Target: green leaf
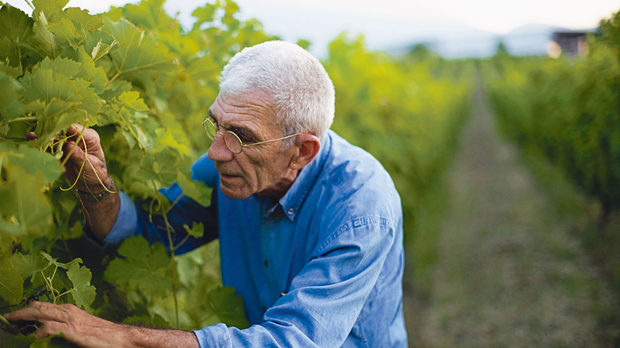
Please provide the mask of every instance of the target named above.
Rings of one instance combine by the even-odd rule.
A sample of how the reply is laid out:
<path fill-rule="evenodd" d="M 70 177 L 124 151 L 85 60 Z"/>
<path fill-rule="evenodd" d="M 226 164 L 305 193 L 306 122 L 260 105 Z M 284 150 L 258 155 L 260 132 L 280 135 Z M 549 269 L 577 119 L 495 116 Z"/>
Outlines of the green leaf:
<path fill-rule="evenodd" d="M 33 4 L 35 8 L 33 13 L 33 17 L 37 17 L 43 11 L 48 18 L 53 19 L 61 14 L 63 9 L 67 4 L 69 0 L 33 0 Z"/>
<path fill-rule="evenodd" d="M 4 73 L 0 71 L 0 89 L 3 93 L 0 93 L 0 119 L 12 119 L 24 114 L 24 106 L 21 100 L 22 98 L 23 86 L 18 81 Z"/>
<path fill-rule="evenodd" d="M 15 267 L 20 270 L 22 277 L 26 279 L 34 275 L 46 267 L 48 263 L 47 263 L 45 259 L 39 255 L 29 254 L 22 254 L 18 253 L 12 255 L 11 259 Z"/>
<path fill-rule="evenodd" d="M 170 327 L 170 323 L 169 323 L 161 316 L 155 313 L 150 315 L 144 315 L 136 316 L 138 315 L 128 317 L 123 320 L 123 324 L 142 326 L 146 326 L 156 328 L 165 328 Z"/>
<path fill-rule="evenodd" d="M 120 104 L 130 108 L 136 111 L 148 111 L 148 108 L 144 102 L 142 98 L 140 98 L 140 93 L 136 91 L 125 91 L 118 97 Z"/>
<path fill-rule="evenodd" d="M 92 275 L 90 271 L 87 267 L 78 265 L 80 263 L 73 263 L 68 266 L 67 275 L 73 284 L 73 288 L 70 294 L 73 296 L 74 302 L 78 307 L 85 309 L 89 309 L 96 296 L 95 286 L 90 285 Z"/>
<path fill-rule="evenodd" d="M 162 45 L 156 43 L 152 36 L 139 29 L 125 19 L 115 22 L 106 19 L 105 29 L 119 44 L 109 52 L 114 64 L 114 72 L 119 75 L 130 73 L 140 73 L 143 77 L 145 72 L 166 72 L 174 69 L 168 50 Z"/>
<path fill-rule="evenodd" d="M 9 321 L 2 315 L 0 313 L 0 322 L 4 324 L 5 325 L 11 325 Z"/>
<path fill-rule="evenodd" d="M 191 198 L 197 202 L 204 206 L 208 206 L 210 204 L 211 194 L 212 190 L 202 182 L 195 181 L 191 179 L 188 173 L 183 173 L 180 171 L 178 171 L 176 181 L 181 187 L 183 191 L 183 194 Z"/>
<path fill-rule="evenodd" d="M 74 7 L 70 7 L 65 9 L 66 16 L 71 19 L 71 20 L 81 32 L 91 32 L 96 30 L 102 27 L 104 23 L 101 16 L 89 14 L 89 11 Z"/>
<path fill-rule="evenodd" d="M 84 37 L 84 33 L 79 32 L 71 20 L 67 18 L 60 18 L 60 19 L 49 23 L 47 27 L 49 31 L 53 34 L 57 44 L 61 44 L 65 42 L 70 43 L 68 44 L 75 48 Z"/>
<path fill-rule="evenodd" d="M 29 41 L 33 33 L 32 29 L 33 25 L 33 20 L 22 11 L 9 5 L 4 5 L 0 10 L 0 57 L 3 62 L 7 58 L 12 66 L 21 66 L 20 53 L 23 48 L 19 43 L 25 43 Z"/>
<path fill-rule="evenodd" d="M 7 170 L 8 186 L 10 190 L 0 201 L 0 211 L 2 215 L 8 215 L 13 217 L 14 221 L 19 224 L 19 234 L 24 234 L 28 233 L 36 235 L 44 235 L 49 231 L 51 224 L 51 207 L 47 198 L 43 193 L 43 189 L 45 186 L 45 179 L 44 175 L 40 170 L 33 173 L 29 173 L 21 167 L 9 164 L 4 168 Z"/>
<path fill-rule="evenodd" d="M 183 225 L 183 227 L 188 234 L 193 237 L 198 238 L 202 237 L 204 233 L 204 225 L 201 223 L 194 223 L 191 228 L 186 224 Z"/>
<path fill-rule="evenodd" d="M 2 153 L 0 156 L 6 165 L 10 164 L 21 168 L 32 175 L 38 172 L 42 173 L 45 179 L 44 183 L 46 184 L 54 182 L 64 172 L 64 168 L 62 167 L 57 159 L 48 153 L 42 152 L 38 150 L 22 144 L 15 146 L 5 143 L 0 143 L 0 150 Z"/>
<path fill-rule="evenodd" d="M 137 236 L 129 238 L 119 247 L 118 253 L 125 258 L 118 258 L 111 261 L 104 274 L 106 281 L 117 284 L 127 290 L 136 290 L 141 292 L 145 295 L 151 294 L 155 296 L 166 296 L 172 290 L 172 280 L 170 272 L 170 260 L 164 247 L 161 243 L 154 243 L 151 247 L 143 237 Z"/>
<path fill-rule="evenodd" d="M 48 28 L 48 21 L 44 12 L 33 13 L 33 18 L 35 18 L 34 26 L 33 27 L 32 46 L 43 56 L 50 56 L 55 57 L 57 49 L 56 42 L 54 35 Z"/>
<path fill-rule="evenodd" d="M 22 74 L 22 70 L 20 66 L 16 67 L 10 66 L 7 63 L 0 61 L 0 71 L 11 77 L 15 79 L 21 76 Z M 5 38 L 0 38 L 0 52 L 2 49 L 2 40 L 7 39 Z"/>
<path fill-rule="evenodd" d="M 59 334 L 51 336 L 45 338 L 34 341 L 30 346 L 30 348 L 76 348 L 76 345 L 70 342 L 65 339 L 63 334 Z"/>
<path fill-rule="evenodd" d="M 142 177 L 146 180 L 155 180 L 166 186 L 171 184 L 177 179 L 177 174 L 178 154 L 169 148 L 168 151 L 162 151 L 153 153 L 149 152 L 144 155 L 143 162 L 139 168 L 132 168 L 136 172 L 131 174 L 137 178 Z"/>
<path fill-rule="evenodd" d="M 90 87 L 92 87 L 95 94 L 101 94 L 104 90 L 107 79 L 105 72 L 102 67 L 97 67 L 92 57 L 85 51 L 84 47 L 79 47 L 78 52 L 78 57 L 81 64 L 81 68 L 77 75 L 78 76 L 90 82 Z"/>
<path fill-rule="evenodd" d="M 31 343 L 35 342 L 36 338 L 33 334 L 27 336 L 19 334 L 21 335 L 5 335 L 1 336 L 2 340 L 3 347 L 21 348 L 26 347 L 30 347 Z"/>
<path fill-rule="evenodd" d="M 235 289 L 232 287 L 225 287 L 221 286 L 213 289 L 207 294 L 207 309 L 212 316 L 209 320 L 214 323 L 222 322 L 228 325 L 240 328 L 244 328 L 249 326 L 246 316 L 243 301 L 241 297 L 235 293 Z"/>
<path fill-rule="evenodd" d="M 17 304 L 21 301 L 23 294 L 23 283 L 24 279 L 22 278 L 20 270 L 14 266 L 10 258 L 6 258 L 0 261 L 2 265 L 0 269 L 0 295 L 8 304 Z"/>
<path fill-rule="evenodd" d="M 159 128 L 155 130 L 157 137 L 153 151 L 163 151 L 167 148 L 171 148 L 177 150 L 180 154 L 185 155 L 189 155 L 189 149 L 188 145 L 184 142 L 180 142 L 183 136 L 181 132 L 178 131 L 176 132 L 169 128 L 161 129 L 163 128 Z M 173 134 L 177 134 L 176 136 Z"/>
<path fill-rule="evenodd" d="M 81 65 L 80 63 L 75 61 L 68 58 L 61 57 L 53 59 L 46 57 L 40 64 L 40 69 L 48 69 L 54 72 L 54 74 L 64 74 L 66 77 L 71 78 L 75 77 L 78 72 L 80 71 Z"/>
<path fill-rule="evenodd" d="M 74 101 L 78 102 L 81 98 L 79 94 L 80 91 L 76 90 L 71 81 L 70 76 L 65 75 L 60 71 L 55 71 L 51 68 L 45 68 L 39 67 L 33 69 L 31 73 L 26 73 L 21 82 L 25 89 L 24 97 L 27 102 L 38 100 L 48 103 L 54 98 L 66 101 Z M 70 64 L 54 64 L 51 66 L 66 70 L 71 68 Z M 46 58 L 42 64 L 46 62 L 50 62 L 50 58 Z M 68 59 L 60 58 L 61 61 L 69 61 Z M 69 70 L 70 74 L 73 71 Z"/>

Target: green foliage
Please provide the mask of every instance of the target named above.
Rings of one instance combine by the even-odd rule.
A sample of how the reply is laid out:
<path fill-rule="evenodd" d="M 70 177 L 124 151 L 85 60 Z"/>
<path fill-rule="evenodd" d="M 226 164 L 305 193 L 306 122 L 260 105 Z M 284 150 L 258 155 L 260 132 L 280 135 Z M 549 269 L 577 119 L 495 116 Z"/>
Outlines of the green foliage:
<path fill-rule="evenodd" d="M 264 33 L 258 20 L 241 21 L 237 17 L 238 7 L 233 1 L 216 1 L 193 10 L 195 24 L 187 30 L 163 11 L 163 0 L 150 0 L 111 9 L 106 14 L 94 15 L 77 8 L 65 8 L 67 0 L 35 0 L 32 17 L 6 4 L 0 8 L 0 108 L 0 263 L 0 312 L 13 310 L 36 298 L 57 303 L 71 302 L 97 315 L 119 322 L 195 330 L 221 321 L 242 328 L 247 326 L 242 302 L 233 289 L 220 287 L 217 244 L 185 255 L 173 255 L 178 245 L 167 245 L 170 256 L 162 244 L 149 245 L 143 238 L 130 238 L 121 245 L 113 257 L 80 238 L 82 217 L 75 196 L 58 188 L 71 186 L 62 176 L 62 146 L 67 139 L 65 129 L 76 122 L 98 130 L 106 157 L 107 167 L 118 186 L 152 214 L 165 214 L 173 206 L 156 189 L 177 182 L 188 196 L 205 205 L 210 201 L 210 189 L 190 179 L 189 164 L 210 145 L 203 133 L 196 130 L 217 93 L 217 77 L 226 61 L 241 48 L 274 38 Z M 460 123 L 468 109 L 473 72 L 470 65 L 443 61 L 431 52 L 418 50 L 407 56 L 398 58 L 366 50 L 362 39 L 351 40 L 339 36 L 331 45 L 325 65 L 336 86 L 337 97 L 335 129 L 348 139 L 372 152 L 391 173 L 403 198 L 406 232 L 411 240 L 419 239 L 418 227 L 428 188 L 434 186 L 449 160 Z M 12 335 L 2 341 L 43 345 L 57 344 L 61 337 L 35 342 L 32 336 Z M 434 252 L 423 243 L 414 243 L 419 261 Z M 204 225 L 184 226 L 189 235 L 201 236 Z M 37 140 L 26 140 L 28 132 L 35 132 Z M 307 48 L 311 44 L 303 39 L 299 44 Z"/>
<path fill-rule="evenodd" d="M 602 21 L 598 34 L 589 38 L 589 51 L 586 56 L 580 57 L 553 59 L 541 57 L 534 58 L 498 57 L 483 65 L 486 87 L 498 118 L 498 124 L 503 133 L 514 140 L 527 155 L 547 164 L 555 171 L 559 171 L 583 194 L 598 203 L 599 216 L 591 231 L 583 231 L 583 239 L 610 274 L 616 289 L 620 289 L 620 240 L 609 222 L 613 212 L 620 208 L 620 12 L 616 12 L 610 19 Z"/>
<path fill-rule="evenodd" d="M 591 38 L 589 55 L 582 59 L 504 59 L 494 62 L 500 69 L 487 69 L 487 86 L 494 106 L 500 119 L 502 130 L 529 151 L 537 152 L 562 169 L 575 185 L 585 193 L 599 200 L 604 210 L 609 211 L 620 206 L 620 128 L 620 36 L 615 36 L 620 22 L 617 14 L 609 20 L 603 22 L 603 38 Z"/>
<path fill-rule="evenodd" d="M 111 10 L 106 14 L 94 15 L 78 8 L 65 8 L 67 0 L 35 0 L 32 17 L 5 3 L 0 9 L 0 138 L 0 260 L 0 312 L 11 311 L 36 298 L 57 303 L 71 302 L 93 313 L 119 321 L 192 329 L 201 327 L 207 317 L 230 322 L 243 326 L 247 325 L 240 300 L 232 291 L 218 286 L 219 276 L 212 271 L 218 263 L 200 256 L 170 256 L 161 244 L 150 246 L 143 240 L 130 239 L 119 248 L 119 258 L 88 255 L 88 267 L 82 264 L 80 251 L 69 247 L 81 234 L 81 215 L 75 196 L 58 188 L 71 186 L 62 175 L 62 146 L 67 139 L 64 131 L 74 122 L 99 130 L 110 172 L 120 188 L 137 201 L 151 201 L 145 205 L 152 214 L 164 214 L 172 205 L 157 190 L 176 181 L 190 197 L 206 205 L 210 202 L 210 189 L 191 180 L 190 163 L 209 146 L 206 136 L 195 130 L 217 93 L 217 75 L 227 60 L 240 48 L 274 38 L 264 33 L 259 22 L 237 20 L 238 7 L 233 1 L 219 1 L 194 10 L 196 24 L 188 31 L 163 11 L 163 1 L 148 1 Z M 199 271 L 192 276 L 205 279 L 203 283 L 189 283 L 186 271 L 180 269 L 189 257 Z M 201 224 L 187 228 L 195 235 L 200 235 Z M 26 140 L 27 132 L 35 132 L 37 140 Z M 221 293 L 213 307 L 213 297 Z"/>
<path fill-rule="evenodd" d="M 410 267 L 415 264 L 417 280 L 423 284 L 422 274 L 436 259 L 435 247 L 436 233 L 426 234 L 421 228 L 424 207 L 429 204 L 427 195 L 430 190 L 439 184 L 441 175 L 452 157 L 457 134 L 469 109 L 474 78 L 472 65 L 467 63 L 442 61 L 424 47 L 419 47 L 403 57 L 393 57 L 381 52 L 371 52 L 366 49 L 363 38 L 349 39 L 345 36 L 340 36 L 330 43 L 328 57 L 324 63 L 336 89 L 336 115 L 333 128 L 346 139 L 370 152 L 381 162 L 393 179 L 402 199 L 406 245 L 411 248 L 408 261 Z"/>

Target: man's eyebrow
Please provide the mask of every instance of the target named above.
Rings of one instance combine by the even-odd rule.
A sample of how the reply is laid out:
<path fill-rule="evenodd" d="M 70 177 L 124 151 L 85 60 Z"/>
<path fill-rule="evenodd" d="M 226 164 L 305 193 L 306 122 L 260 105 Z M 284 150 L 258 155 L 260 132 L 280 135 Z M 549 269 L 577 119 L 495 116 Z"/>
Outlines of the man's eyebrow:
<path fill-rule="evenodd" d="M 252 130 L 246 127 L 235 126 L 231 126 L 227 128 L 239 136 L 241 136 L 246 137 L 252 139 L 250 140 L 254 140 L 258 139 L 258 138 Z M 220 123 L 214 115 L 211 109 L 209 107 L 208 112 L 208 114 L 216 123 Z"/>
<path fill-rule="evenodd" d="M 209 107 L 208 112 L 209 117 L 216 121 L 217 121 L 217 120 L 213 114 L 210 108 Z"/>

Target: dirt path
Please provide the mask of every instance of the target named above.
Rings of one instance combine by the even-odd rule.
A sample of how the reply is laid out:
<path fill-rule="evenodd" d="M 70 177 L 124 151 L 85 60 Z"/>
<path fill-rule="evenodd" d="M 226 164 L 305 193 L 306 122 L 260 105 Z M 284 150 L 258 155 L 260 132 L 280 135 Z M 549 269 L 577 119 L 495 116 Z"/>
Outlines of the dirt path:
<path fill-rule="evenodd" d="M 460 148 L 449 176 L 451 194 L 438 246 L 439 260 L 434 270 L 431 298 L 424 310 L 409 315 L 416 315 L 415 320 L 408 320 L 409 329 L 412 345 L 428 347 L 594 347 L 601 346 L 597 329 L 597 309 L 606 304 L 610 295 L 589 262 L 577 239 L 569 232 L 570 227 L 555 211 L 519 159 L 515 149 L 496 134 L 486 97 L 479 86 L 476 93 L 471 117 L 462 136 Z"/>

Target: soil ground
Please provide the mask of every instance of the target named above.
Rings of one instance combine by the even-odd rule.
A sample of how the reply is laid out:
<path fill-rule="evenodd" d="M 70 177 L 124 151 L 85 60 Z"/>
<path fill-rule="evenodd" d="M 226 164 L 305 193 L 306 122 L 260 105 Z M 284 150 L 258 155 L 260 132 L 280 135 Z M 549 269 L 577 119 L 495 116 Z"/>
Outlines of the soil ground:
<path fill-rule="evenodd" d="M 405 312 L 411 346 L 422 347 L 589 347 L 612 346 L 600 329 L 600 312 L 612 304 L 612 294 L 571 229 L 571 222 L 559 214 L 520 158 L 516 149 L 496 132 L 491 111 L 483 91 L 479 85 L 474 97 L 472 113 L 463 131 L 455 161 L 448 175 L 449 191 L 445 215 L 442 220 L 438 248 L 438 260 L 432 269 L 429 297 L 421 301 L 409 293 L 405 293 Z"/>

